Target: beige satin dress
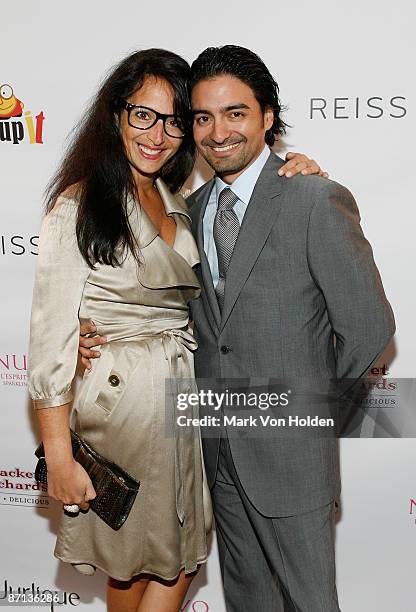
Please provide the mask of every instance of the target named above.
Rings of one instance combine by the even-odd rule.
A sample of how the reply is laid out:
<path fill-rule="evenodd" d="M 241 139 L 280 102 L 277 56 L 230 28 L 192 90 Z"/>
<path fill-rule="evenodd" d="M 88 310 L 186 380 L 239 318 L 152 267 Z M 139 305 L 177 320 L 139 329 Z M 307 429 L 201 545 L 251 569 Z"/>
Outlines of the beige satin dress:
<path fill-rule="evenodd" d="M 36 409 L 60 406 L 73 400 L 71 386 L 76 370 L 79 335 L 79 320 L 95 320 L 98 333 L 108 338 L 108 344 L 101 346 L 102 358 L 93 361 L 91 371 L 85 373 L 76 393 L 71 414 L 71 426 L 102 455 L 122 467 L 142 484 L 127 520 L 119 531 L 112 530 L 91 510 L 74 515 L 62 514 L 54 555 L 84 574 L 92 574 L 97 567 L 113 578 L 124 581 L 141 573 L 150 573 L 167 580 L 174 579 L 182 568 L 191 573 L 207 558 L 206 536 L 211 524 L 212 512 L 204 475 L 199 434 L 173 436 L 165 424 L 177 410 L 165 388 L 167 379 L 176 381 L 184 392 L 194 390 L 193 352 L 197 346 L 188 323 L 188 302 L 199 295 L 199 283 L 191 267 L 199 262 L 198 252 L 189 228 L 190 220 L 184 200 L 171 194 L 162 180 L 158 179 L 156 183 L 168 214 L 174 218 L 177 226 L 173 249 L 163 241 L 145 211 L 131 199 L 130 206 L 130 223 L 140 247 L 141 262 L 139 266 L 129 252 L 120 268 L 97 264 L 93 271 L 88 267 L 78 249 L 75 231 L 77 201 L 62 195 L 53 210 L 44 220 L 41 232 L 32 310 L 29 364 L 29 388 Z"/>

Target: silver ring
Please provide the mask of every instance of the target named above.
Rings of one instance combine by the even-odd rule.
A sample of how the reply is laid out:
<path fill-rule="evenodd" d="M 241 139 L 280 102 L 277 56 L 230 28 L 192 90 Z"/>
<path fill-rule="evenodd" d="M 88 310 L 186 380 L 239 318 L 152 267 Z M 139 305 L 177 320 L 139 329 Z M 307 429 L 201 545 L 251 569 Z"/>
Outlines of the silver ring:
<path fill-rule="evenodd" d="M 79 505 L 77 504 L 64 504 L 63 506 L 64 510 L 65 510 L 70 513 L 78 513 L 80 509 Z"/>

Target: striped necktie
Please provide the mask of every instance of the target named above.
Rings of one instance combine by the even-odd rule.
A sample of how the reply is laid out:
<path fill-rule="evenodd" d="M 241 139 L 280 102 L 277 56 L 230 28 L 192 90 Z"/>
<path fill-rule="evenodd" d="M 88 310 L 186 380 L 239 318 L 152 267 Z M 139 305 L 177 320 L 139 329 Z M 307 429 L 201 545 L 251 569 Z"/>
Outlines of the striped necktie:
<path fill-rule="evenodd" d="M 232 192 L 230 188 L 226 188 L 219 194 L 217 211 L 214 219 L 213 234 L 217 252 L 219 273 L 219 281 L 215 289 L 221 312 L 225 301 L 224 300 L 226 276 L 231 258 L 238 235 L 240 229 L 240 225 L 236 214 L 233 208 L 239 198 Z"/>

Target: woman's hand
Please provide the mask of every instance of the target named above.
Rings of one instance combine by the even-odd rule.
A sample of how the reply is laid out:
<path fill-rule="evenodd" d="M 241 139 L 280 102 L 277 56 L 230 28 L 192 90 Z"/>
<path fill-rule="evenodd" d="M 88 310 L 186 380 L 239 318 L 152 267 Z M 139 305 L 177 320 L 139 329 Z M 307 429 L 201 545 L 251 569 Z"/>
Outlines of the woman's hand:
<path fill-rule="evenodd" d="M 55 458 L 49 462 L 46 457 L 48 477 L 48 495 L 54 499 L 60 501 L 64 504 L 77 504 L 83 510 L 88 510 L 90 501 L 96 497 L 96 493 L 90 478 L 88 474 L 80 464 L 72 458 L 60 460 Z"/>
<path fill-rule="evenodd" d="M 95 323 L 92 321 L 89 323 L 82 323 L 80 327 L 80 334 L 79 351 L 82 363 L 87 370 L 91 370 L 91 359 L 99 358 L 101 355 L 100 351 L 96 350 L 91 350 L 91 347 L 95 347 L 107 343 L 107 338 L 97 335 Z"/>
<path fill-rule="evenodd" d="M 289 178 L 299 173 L 306 175 L 317 174 L 325 178 L 329 177 L 328 173 L 322 170 L 315 160 L 312 160 L 302 153 L 288 152 L 285 158 L 288 161 L 279 169 L 278 174 L 281 176 L 285 176 Z"/>
<path fill-rule="evenodd" d="M 48 476 L 48 493 L 50 497 L 66 504 L 77 504 L 83 511 L 89 508 L 89 502 L 97 496 L 88 473 L 74 458 L 71 440 L 70 420 L 71 404 L 67 403 L 59 406 L 49 407 L 36 411 L 39 420 L 40 430 L 44 448 Z"/>

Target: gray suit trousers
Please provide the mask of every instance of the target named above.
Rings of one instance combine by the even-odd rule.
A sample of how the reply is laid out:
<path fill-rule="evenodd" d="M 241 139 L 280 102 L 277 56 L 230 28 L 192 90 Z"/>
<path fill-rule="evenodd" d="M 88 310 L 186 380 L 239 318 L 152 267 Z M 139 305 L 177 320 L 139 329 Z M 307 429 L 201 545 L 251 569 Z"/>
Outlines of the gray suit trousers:
<path fill-rule="evenodd" d="M 221 438 L 217 477 L 212 491 L 216 520 L 218 545 L 227 612 L 339 612 L 335 581 L 334 527 L 335 503 L 298 515 L 275 518 L 266 517 L 256 510 L 243 490 L 235 470 L 228 439 Z"/>

